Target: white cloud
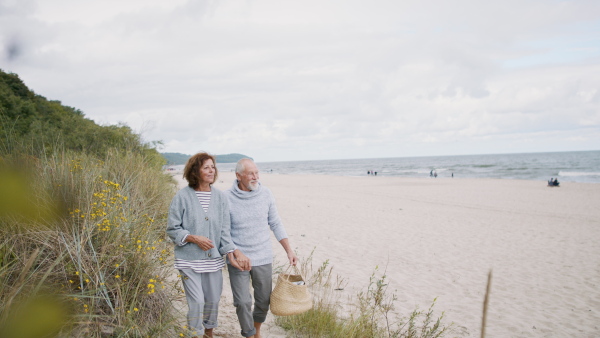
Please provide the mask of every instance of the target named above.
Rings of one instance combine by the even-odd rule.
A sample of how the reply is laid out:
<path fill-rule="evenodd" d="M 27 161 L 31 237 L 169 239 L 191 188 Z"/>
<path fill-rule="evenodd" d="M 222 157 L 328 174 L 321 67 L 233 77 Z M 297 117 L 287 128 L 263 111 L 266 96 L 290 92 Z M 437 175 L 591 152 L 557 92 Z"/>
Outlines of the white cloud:
<path fill-rule="evenodd" d="M 191 153 L 201 149 L 217 153 L 244 152 L 262 161 L 273 160 L 401 156 L 503 152 L 599 149 L 600 110 L 599 106 L 600 4 L 595 1 L 544 1 L 538 0 L 494 2 L 466 1 L 321 1 L 285 2 L 272 0 L 238 1 L 118 1 L 32 0 L 13 2 L 0 0 L 0 41 L 5 47 L 1 55 L 4 70 L 17 72 L 35 92 L 83 110 L 88 117 L 102 123 L 124 122 L 144 133 L 144 138 L 164 140 L 165 150 Z"/>

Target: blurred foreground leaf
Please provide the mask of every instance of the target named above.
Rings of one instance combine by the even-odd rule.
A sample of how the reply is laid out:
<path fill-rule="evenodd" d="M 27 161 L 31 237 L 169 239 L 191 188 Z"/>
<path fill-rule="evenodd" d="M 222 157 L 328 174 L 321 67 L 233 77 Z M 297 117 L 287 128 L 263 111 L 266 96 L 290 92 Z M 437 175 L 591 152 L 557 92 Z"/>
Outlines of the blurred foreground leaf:
<path fill-rule="evenodd" d="M 22 225 L 27 222 L 30 226 L 41 224 L 49 225 L 58 218 L 60 213 L 56 203 L 51 199 L 41 193 L 39 189 L 34 190 L 33 187 L 36 183 L 31 175 L 27 175 L 27 170 L 23 169 L 0 167 L 0 219 L 6 217 L 12 218 L 16 220 Z M 0 222 L 1 227 L 5 222 Z"/>
<path fill-rule="evenodd" d="M 67 321 L 69 317 L 69 310 L 67 306 L 56 297 L 48 295 L 39 295 L 28 299 L 25 303 L 20 306 L 16 307 L 15 311 L 9 315 L 3 326 L 0 326 L 0 337 L 14 337 L 22 338 L 53 337 L 57 335 L 60 330 Z"/>

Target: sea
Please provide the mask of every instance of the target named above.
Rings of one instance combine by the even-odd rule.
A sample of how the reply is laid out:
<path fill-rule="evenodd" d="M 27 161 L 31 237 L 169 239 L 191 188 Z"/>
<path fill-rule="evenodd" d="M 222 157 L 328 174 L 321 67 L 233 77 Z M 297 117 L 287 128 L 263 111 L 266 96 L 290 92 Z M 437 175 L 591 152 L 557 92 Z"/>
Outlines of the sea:
<path fill-rule="evenodd" d="M 262 173 L 283 174 L 305 174 L 351 176 L 367 176 L 369 172 L 378 176 L 407 177 L 418 177 L 429 178 L 433 174 L 437 174 L 437 178 L 485 178 L 534 180 L 547 181 L 551 178 L 557 178 L 559 182 L 600 183 L 600 151 L 575 151 L 569 152 L 470 155 L 382 158 L 297 161 L 273 162 L 256 162 Z M 234 171 L 236 163 L 217 163 L 219 170 L 224 171 Z"/>
<path fill-rule="evenodd" d="M 559 182 L 571 182 L 600 183 L 600 151 L 578 151 L 574 152 L 561 152 L 471 155 L 385 158 L 330 160 L 300 161 L 270 162 L 256 162 L 262 172 L 281 174 L 307 174 L 353 176 L 367 176 L 368 172 L 375 173 L 379 176 L 408 177 L 421 177 L 428 178 L 432 174 L 437 173 L 437 178 L 470 178 L 486 178 L 536 180 L 547 181 L 551 178 L 557 178 Z M 234 163 L 217 164 L 220 170 L 231 171 L 236 167 Z"/>

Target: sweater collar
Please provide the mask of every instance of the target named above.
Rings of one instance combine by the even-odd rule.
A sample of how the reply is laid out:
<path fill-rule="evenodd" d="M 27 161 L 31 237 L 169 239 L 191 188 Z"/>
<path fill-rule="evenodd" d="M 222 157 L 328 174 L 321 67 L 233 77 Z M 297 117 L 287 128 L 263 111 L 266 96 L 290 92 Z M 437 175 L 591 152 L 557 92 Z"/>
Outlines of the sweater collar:
<path fill-rule="evenodd" d="M 241 199 L 247 199 L 252 198 L 256 196 L 261 192 L 262 186 L 260 182 L 258 182 L 258 188 L 252 191 L 245 191 L 240 189 L 238 185 L 239 181 L 235 179 L 232 186 L 231 191 L 235 196 Z"/>

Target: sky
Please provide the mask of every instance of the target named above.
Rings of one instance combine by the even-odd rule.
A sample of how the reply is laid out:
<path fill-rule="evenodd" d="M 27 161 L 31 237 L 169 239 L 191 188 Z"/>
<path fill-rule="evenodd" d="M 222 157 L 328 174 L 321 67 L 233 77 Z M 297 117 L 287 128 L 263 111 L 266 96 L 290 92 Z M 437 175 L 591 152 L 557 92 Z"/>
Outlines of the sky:
<path fill-rule="evenodd" d="M 44 97 L 81 110 L 89 118 L 102 125 L 125 123 L 149 141 L 162 141 L 159 151 L 192 154 L 202 150 L 214 154 L 243 153 L 260 162 L 306 160 L 594 150 L 600 150 L 600 1 L 511 0 L 499 1 L 461 0 L 381 0 L 359 1 L 307 0 L 299 1 L 277 0 L 0 0 L 0 69 L 18 74 L 28 87 Z"/>

